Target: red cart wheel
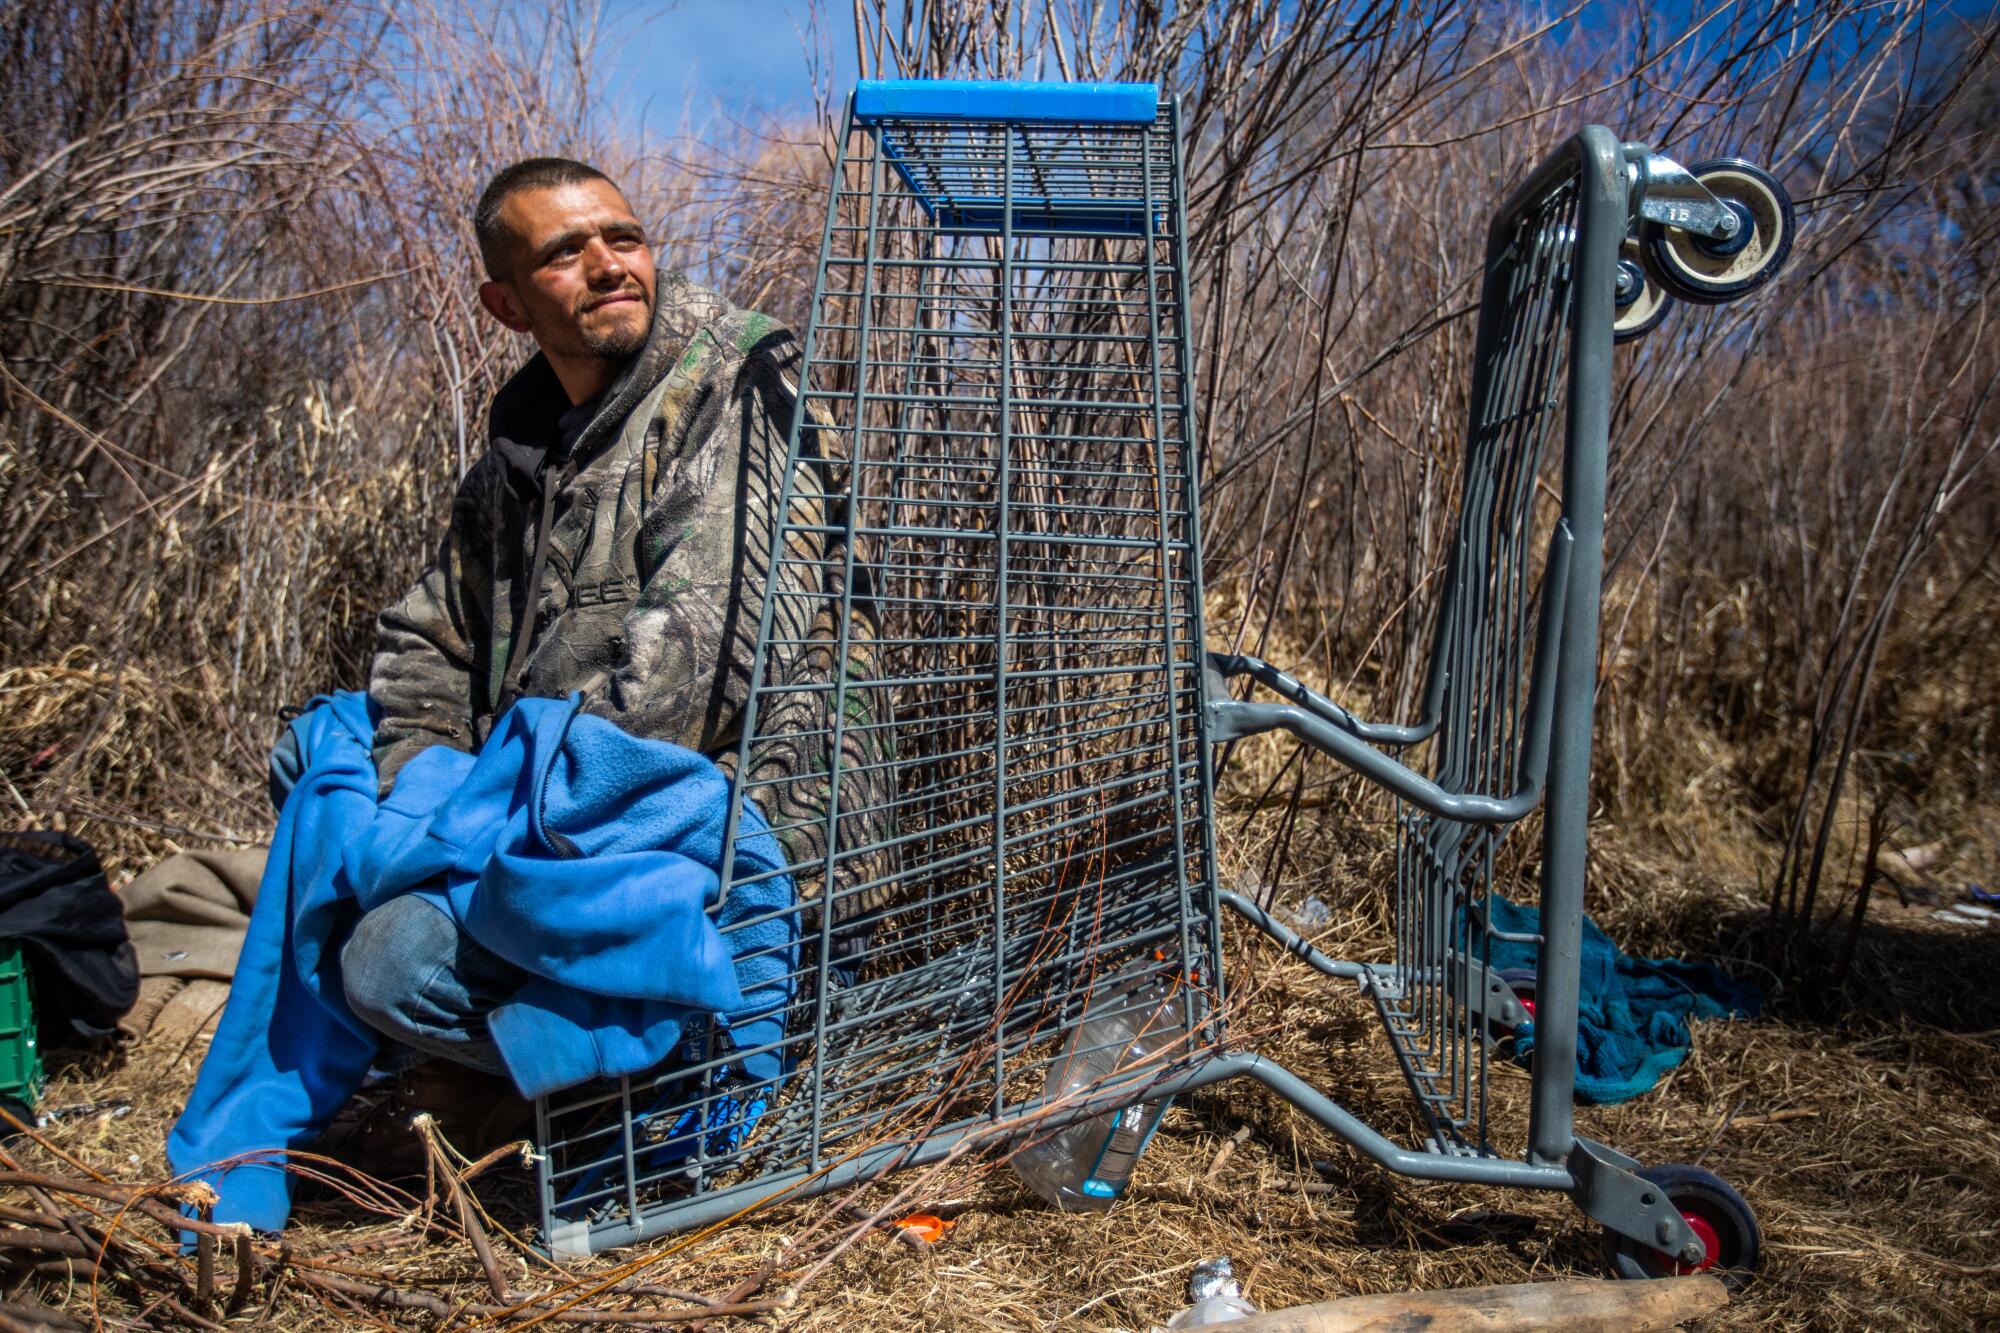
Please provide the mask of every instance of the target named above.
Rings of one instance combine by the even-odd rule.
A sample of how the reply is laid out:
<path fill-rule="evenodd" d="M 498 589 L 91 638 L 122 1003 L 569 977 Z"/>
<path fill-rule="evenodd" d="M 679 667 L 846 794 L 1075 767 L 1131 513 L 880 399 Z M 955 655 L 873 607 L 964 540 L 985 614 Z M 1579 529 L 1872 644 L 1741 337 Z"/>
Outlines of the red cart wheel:
<path fill-rule="evenodd" d="M 1527 1021 L 1533 1021 L 1536 1012 L 1535 999 L 1536 972 L 1529 968 L 1512 968 L 1492 974 L 1497 981 L 1505 983 L 1515 999 L 1525 1011 Z M 1494 1015 L 1489 1007 L 1487 1025 L 1490 1040 L 1496 1045 L 1511 1041 L 1519 1026 Z M 1489 1003 L 1498 999 L 1496 986 L 1495 994 L 1489 997 Z"/>
<path fill-rule="evenodd" d="M 1532 1021 L 1536 1016 L 1537 974 L 1533 968 L 1513 968 L 1500 971 L 1500 979 L 1507 984 Z"/>
<path fill-rule="evenodd" d="M 1627 1279 L 1647 1279 L 1711 1271 L 1733 1289 L 1742 1287 L 1749 1279 L 1760 1261 L 1761 1235 L 1749 1203 L 1721 1178 L 1699 1167 L 1683 1164 L 1669 1164 L 1640 1170 L 1640 1178 L 1660 1187 L 1702 1244 L 1705 1255 L 1693 1264 L 1608 1230 L 1604 1235 L 1607 1265 L 1614 1276 Z"/>

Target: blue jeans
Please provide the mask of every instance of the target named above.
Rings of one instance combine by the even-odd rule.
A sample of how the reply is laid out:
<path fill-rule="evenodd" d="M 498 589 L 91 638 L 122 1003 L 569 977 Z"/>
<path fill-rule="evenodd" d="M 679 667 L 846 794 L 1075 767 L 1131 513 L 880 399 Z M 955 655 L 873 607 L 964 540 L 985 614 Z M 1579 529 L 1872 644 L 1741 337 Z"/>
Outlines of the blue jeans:
<path fill-rule="evenodd" d="M 497 1075 L 507 1072 L 486 1022 L 490 1011 L 513 996 L 530 975 L 471 940 L 448 914 L 423 898 L 404 895 L 363 914 L 341 953 L 345 998 L 355 1014 L 386 1037 L 416 1051 Z"/>

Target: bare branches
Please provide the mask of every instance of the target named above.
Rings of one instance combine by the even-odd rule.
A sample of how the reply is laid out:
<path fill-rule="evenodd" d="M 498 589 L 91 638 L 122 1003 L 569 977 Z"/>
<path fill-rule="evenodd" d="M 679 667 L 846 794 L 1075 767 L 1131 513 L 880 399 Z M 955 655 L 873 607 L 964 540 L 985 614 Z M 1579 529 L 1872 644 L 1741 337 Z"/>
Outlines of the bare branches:
<path fill-rule="evenodd" d="M 121 844 L 163 847 L 143 829 L 211 829 L 219 792 L 228 830 L 252 837 L 261 759 L 278 708 L 333 685 L 365 682 L 374 613 L 420 570 L 456 481 L 477 454 L 484 405 L 524 348 L 480 311 L 469 207 L 489 173 L 509 160 L 556 147 L 597 162 L 620 178 L 673 262 L 780 314 L 803 306 L 819 198 L 815 142 L 631 143 L 608 132 L 593 52 L 608 30 L 594 10 L 442 3 L 384 7 L 369 0 L 31 0 L 0 9 L 0 48 L 19 54 L 0 71 L 0 502 L 13 519 L 0 534 L 0 665 L 65 685 L 0 726 L 0 762 L 22 801 L 68 811 L 115 857 Z M 117 667 L 92 685 L 48 669 L 81 658 Z"/>
<path fill-rule="evenodd" d="M 278 1242 L 254 1238 L 241 1224 L 209 1224 L 158 1206 L 139 1209 L 154 1234 L 141 1234 L 136 1218 L 76 1208 L 75 1197 L 104 1197 L 109 1191 L 74 1178 L 0 1172 L 0 1185 L 21 1188 L 32 1178 L 41 1201 L 35 1208 L 8 1207 L 0 1221 L 0 1259 L 30 1268 L 54 1258 L 90 1283 L 93 1299 L 100 1290 L 151 1310 L 150 1327 L 218 1329 L 261 1295 L 267 1314 L 286 1284 L 298 1300 L 316 1300 L 338 1316 L 357 1306 L 508 1326 L 550 1325 L 655 1327 L 692 1321 L 770 1314 L 792 1303 L 787 1295 L 762 1300 L 685 1298 L 672 1305 L 648 1304 L 644 1293 L 627 1289 L 599 1293 L 623 1302 L 617 1308 L 579 1303 L 569 1296 L 570 1282 L 535 1295 L 517 1295 L 495 1287 L 495 1303 L 467 1301 L 434 1291 L 442 1275 L 419 1281 L 355 1265 L 351 1260 L 300 1253 Z M 490 1250 L 480 1254 L 491 1282 L 500 1283 Z M 179 1231 L 194 1232 L 193 1255 L 181 1253 Z M 128 1200 L 146 1202 L 148 1192 L 131 1187 L 121 1192 Z M 232 1274 L 225 1285 L 218 1260 L 226 1251 Z M 466 1197 L 463 1185 L 452 1188 L 453 1199 Z"/>

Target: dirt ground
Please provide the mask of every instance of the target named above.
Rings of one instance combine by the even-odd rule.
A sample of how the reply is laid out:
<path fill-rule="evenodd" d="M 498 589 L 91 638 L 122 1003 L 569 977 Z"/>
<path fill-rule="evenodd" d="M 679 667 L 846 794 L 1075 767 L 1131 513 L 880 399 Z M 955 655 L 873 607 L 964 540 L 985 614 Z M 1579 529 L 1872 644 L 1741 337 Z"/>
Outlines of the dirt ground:
<path fill-rule="evenodd" d="M 1850 988 L 1811 1016 L 1781 995 L 1760 1019 L 1701 1024 L 1692 1056 L 1653 1092 L 1620 1107 L 1579 1107 L 1578 1130 L 1653 1163 L 1696 1162 L 1724 1176 L 1752 1202 L 1764 1230 L 1764 1270 L 1708 1328 L 1982 1328 L 2000 1325 L 2000 1140 L 1990 1116 L 2000 1094 L 2000 928 L 1955 927 L 1890 897 L 1874 914 Z M 1260 1088 L 1222 1085 L 1176 1103 L 1140 1165 L 1132 1194 L 1104 1215 L 1065 1216 L 1046 1209 L 1000 1165 L 970 1165 L 928 1180 L 906 1210 L 940 1213 L 954 1224 L 941 1243 L 915 1247 L 876 1231 L 855 1240 L 808 1280 L 779 1326 L 800 1330 L 1147 1329 L 1179 1308 L 1194 1263 L 1230 1256 L 1247 1295 L 1264 1309 L 1346 1295 L 1599 1274 L 1599 1231 L 1559 1197 L 1418 1184 L 1379 1171 Z M 1411 1125 L 1406 1089 L 1355 996 L 1257 940 L 1231 935 L 1232 974 L 1255 979 L 1235 1039 L 1283 1061 L 1368 1119 L 1398 1133 Z M 52 1137 L 67 1153 L 118 1180 L 157 1180 L 166 1173 L 160 1145 L 201 1051 L 147 1046 L 60 1073 L 45 1104 L 130 1097 L 132 1113 L 65 1122 Z M 1761 907 L 1742 889 L 1677 879 L 1657 861 L 1616 854 L 1616 838 L 1600 840 L 1593 910 L 1631 951 L 1734 958 Z M 648 1282 L 712 1295 L 733 1288 L 789 1243 L 852 1231 L 841 1217 L 868 1213 L 909 1182 L 893 1179 L 859 1195 L 787 1205 L 717 1231 L 595 1261 L 596 1270 L 649 1254 Z M 444 1291 L 471 1286 L 478 1272 L 463 1249 L 410 1244 L 373 1260 L 403 1280 Z M 339 1244 L 408 1229 L 336 1199 L 303 1205 L 297 1217 L 308 1243 Z M 526 1177 L 488 1176 L 479 1190 L 497 1220 L 527 1234 Z M 1497 1065 L 1495 1134 L 1517 1138 L 1525 1129 L 1525 1073 Z M 273 1327 L 358 1327 L 362 1317 L 295 1300 L 270 1313 Z M 772 1286 L 798 1280 L 830 1244 L 796 1244 Z M 43 1298 L 87 1311 L 84 1284 L 54 1284 Z M 1319 868 L 1331 884 L 1367 874 L 1329 852 Z M 1367 914 L 1328 927 L 1329 943 L 1360 942 Z M 503 1260 L 523 1285 L 547 1279 L 514 1256 Z"/>

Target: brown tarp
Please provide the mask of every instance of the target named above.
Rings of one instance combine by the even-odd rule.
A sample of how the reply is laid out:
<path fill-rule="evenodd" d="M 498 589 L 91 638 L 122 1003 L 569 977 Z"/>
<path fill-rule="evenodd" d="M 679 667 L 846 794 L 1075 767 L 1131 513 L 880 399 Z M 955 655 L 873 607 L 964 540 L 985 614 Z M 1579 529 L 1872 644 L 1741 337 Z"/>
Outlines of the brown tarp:
<path fill-rule="evenodd" d="M 260 847 L 237 851 L 194 851 L 175 854 L 138 876 L 121 893 L 126 921 L 139 962 L 141 984 L 138 1002 L 120 1023 L 121 1030 L 135 1038 L 151 1034 L 167 1040 L 187 1040 L 218 1018 L 229 989 L 269 849 Z"/>

